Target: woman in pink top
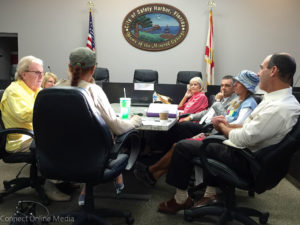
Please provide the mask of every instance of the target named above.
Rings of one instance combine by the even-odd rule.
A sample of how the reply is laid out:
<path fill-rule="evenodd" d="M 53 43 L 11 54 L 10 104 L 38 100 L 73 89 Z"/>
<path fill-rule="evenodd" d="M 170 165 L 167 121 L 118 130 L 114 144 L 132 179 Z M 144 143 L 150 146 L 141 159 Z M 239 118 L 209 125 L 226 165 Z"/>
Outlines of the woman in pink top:
<path fill-rule="evenodd" d="M 188 84 L 188 89 L 178 106 L 178 110 L 183 110 L 183 113 L 190 113 L 192 114 L 200 112 L 204 110 L 208 107 L 208 100 L 206 96 L 202 91 L 204 87 L 202 79 L 199 77 L 195 77 L 190 80 L 189 86 Z"/>

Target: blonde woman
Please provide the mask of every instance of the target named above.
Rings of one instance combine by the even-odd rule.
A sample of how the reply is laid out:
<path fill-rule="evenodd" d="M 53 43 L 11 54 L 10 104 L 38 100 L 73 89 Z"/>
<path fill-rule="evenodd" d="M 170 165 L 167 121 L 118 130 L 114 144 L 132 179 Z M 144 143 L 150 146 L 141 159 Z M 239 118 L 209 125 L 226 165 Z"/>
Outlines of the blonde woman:
<path fill-rule="evenodd" d="M 199 77 L 195 77 L 191 79 L 189 83 L 188 88 L 183 98 L 179 104 L 178 107 L 179 110 L 183 110 L 183 113 L 197 113 L 202 111 L 206 109 L 208 105 L 208 100 L 204 93 L 202 91 L 204 87 L 203 80 Z"/>
<path fill-rule="evenodd" d="M 43 79 L 42 83 L 41 87 L 42 85 L 42 88 L 47 88 L 52 87 L 56 84 L 57 80 L 57 76 L 53 73 L 49 72 L 46 72 Z"/>

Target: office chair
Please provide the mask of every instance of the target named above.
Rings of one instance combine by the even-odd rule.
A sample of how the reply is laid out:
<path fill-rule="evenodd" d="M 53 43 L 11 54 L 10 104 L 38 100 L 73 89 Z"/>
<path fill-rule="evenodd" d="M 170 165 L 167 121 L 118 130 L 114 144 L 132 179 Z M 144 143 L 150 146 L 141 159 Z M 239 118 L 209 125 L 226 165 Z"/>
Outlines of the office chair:
<path fill-rule="evenodd" d="M 0 102 L 2 98 L 2 97 L 4 93 L 5 89 L 0 89 Z"/>
<path fill-rule="evenodd" d="M 93 73 L 94 80 L 95 78 L 95 83 L 100 86 L 102 86 L 102 83 L 105 82 L 109 82 L 109 70 L 107 68 L 103 68 L 97 67 L 95 70 L 94 75 Z"/>
<path fill-rule="evenodd" d="M 189 84 L 190 80 L 194 77 L 200 77 L 202 80 L 202 73 L 199 71 L 179 71 L 177 75 L 176 85 L 177 84 L 182 84 L 186 85 Z"/>
<path fill-rule="evenodd" d="M 262 101 L 263 97 L 263 95 L 261 94 L 254 94 L 253 96 L 257 104 L 257 105 Z"/>
<path fill-rule="evenodd" d="M 242 177 L 238 175 L 228 166 L 216 160 L 207 158 L 205 155 L 205 151 L 201 151 L 200 157 L 194 160 L 195 165 L 200 165 L 218 185 L 217 186 L 222 189 L 225 197 L 225 201 L 224 206 L 216 205 L 211 205 L 193 209 L 185 210 L 184 215 L 186 220 L 192 221 L 194 217 L 209 215 L 216 215 L 220 216 L 219 225 L 224 224 L 228 221 L 235 219 L 246 225 L 258 225 L 250 216 L 258 217 L 260 223 L 265 224 L 268 222 L 269 213 L 262 213 L 254 209 L 236 206 L 235 191 L 236 188 L 249 191 L 253 191 L 260 194 L 276 186 L 287 173 L 289 168 L 290 161 L 294 153 L 298 150 L 300 131 L 300 119 L 299 119 L 293 128 L 280 143 L 261 149 L 254 153 L 251 152 L 246 149 L 236 149 L 235 151 L 248 161 L 253 176 L 251 178 Z M 204 145 L 200 148 L 205 148 L 210 142 L 220 142 L 225 139 L 212 136 L 203 140 Z"/>
<path fill-rule="evenodd" d="M 134 72 L 133 84 L 134 83 L 151 83 L 158 84 L 158 72 L 153 70 L 140 69 L 136 69 Z"/>
<path fill-rule="evenodd" d="M 1 78 L 0 83 L 0 89 L 1 89 L 5 90 L 10 84 L 12 81 L 10 80 L 2 80 Z"/>
<path fill-rule="evenodd" d="M 115 139 L 115 145 L 109 129 L 102 118 L 97 112 L 89 94 L 83 89 L 75 87 L 55 87 L 41 90 L 36 99 L 34 107 L 33 122 L 36 146 L 34 150 L 37 162 L 38 169 L 45 178 L 75 182 L 86 183 L 86 190 L 84 210 L 80 212 L 73 212 L 64 214 L 75 218 L 77 224 L 110 224 L 101 217 L 106 215 L 110 216 L 125 217 L 128 224 L 133 224 L 133 219 L 129 211 L 122 211 L 114 209 L 109 209 L 95 210 L 94 203 L 93 187 L 99 183 L 110 182 L 121 173 L 127 165 L 128 159 L 128 154 L 118 154 L 122 146 L 126 139 L 138 133 L 136 130 L 132 130 Z"/>
<path fill-rule="evenodd" d="M 30 164 L 30 177 L 19 177 L 19 173 L 14 180 L 7 181 L 3 181 L 4 189 L 0 194 L 0 202 L 2 202 L 4 197 L 5 197 L 20 190 L 25 188 L 30 187 L 34 188 L 38 193 L 42 201 L 45 205 L 49 205 L 49 201 L 41 185 L 44 183 L 44 178 L 38 177 L 37 172 L 34 155 L 30 152 L 21 152 L 11 153 L 7 152 L 5 148 L 6 144 L 6 139 L 8 134 L 23 134 L 28 135 L 32 137 L 34 136 L 32 131 L 26 129 L 20 128 L 13 128 L 5 129 L 2 119 L 0 119 L 0 158 L 6 163 L 23 163 Z M 2 118 L 1 115 L 1 110 L 0 113 L 0 118 Z"/>

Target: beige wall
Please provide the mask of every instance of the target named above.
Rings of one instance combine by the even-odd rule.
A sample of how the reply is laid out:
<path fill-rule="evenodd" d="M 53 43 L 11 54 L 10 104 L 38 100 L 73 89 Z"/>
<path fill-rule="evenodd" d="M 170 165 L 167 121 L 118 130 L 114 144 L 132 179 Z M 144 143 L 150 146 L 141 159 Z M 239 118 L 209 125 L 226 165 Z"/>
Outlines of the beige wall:
<path fill-rule="evenodd" d="M 177 46 L 169 50 L 158 52 L 142 51 L 131 46 L 123 37 L 121 27 L 123 19 L 128 12 L 142 4 L 153 3 L 153 0 L 94 0 L 95 6 L 95 21 L 94 25 L 96 41 L 96 49 L 99 66 L 106 67 L 110 70 L 111 81 L 131 82 L 134 69 L 138 68 L 159 70 L 159 83 L 175 83 L 177 72 L 181 70 L 196 70 L 205 71 L 205 66 L 203 58 L 208 26 L 208 13 L 207 0 L 185 0 L 159 1 L 179 8 L 186 16 L 189 23 L 189 32 L 185 40 Z M 236 74 L 243 69 L 249 69 L 257 71 L 260 63 L 266 55 L 275 52 L 287 51 L 293 54 L 300 63 L 300 53 L 299 48 L 300 32 L 299 28 L 300 15 L 298 11 L 300 7 L 300 0 L 216 0 L 217 6 L 214 10 L 215 54 L 215 64 L 216 84 L 224 74 Z M 69 52 L 76 47 L 85 45 L 88 29 L 88 1 L 60 0 L 0 0 L 0 32 L 18 33 L 19 41 L 19 57 L 30 54 L 44 59 L 46 71 L 48 65 L 61 78 L 67 77 L 67 65 Z M 298 73 L 296 80 L 300 79 Z"/>

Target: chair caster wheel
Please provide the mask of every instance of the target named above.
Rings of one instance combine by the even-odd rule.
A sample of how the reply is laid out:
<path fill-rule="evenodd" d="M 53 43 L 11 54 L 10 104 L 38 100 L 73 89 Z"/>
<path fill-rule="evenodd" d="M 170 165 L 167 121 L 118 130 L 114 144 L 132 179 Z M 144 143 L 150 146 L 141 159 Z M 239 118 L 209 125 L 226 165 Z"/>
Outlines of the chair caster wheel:
<path fill-rule="evenodd" d="M 259 218 L 259 222 L 262 224 L 266 224 L 268 220 L 269 216 L 269 213 L 263 213 Z"/>
<path fill-rule="evenodd" d="M 193 217 L 188 215 L 184 215 L 184 219 L 189 222 L 192 222 L 193 221 Z"/>
<path fill-rule="evenodd" d="M 7 190 L 11 188 L 11 186 L 9 182 L 7 181 L 3 181 L 4 189 Z"/>
<path fill-rule="evenodd" d="M 126 218 L 126 222 L 128 225 L 132 225 L 134 222 L 134 218 L 131 216 Z"/>

